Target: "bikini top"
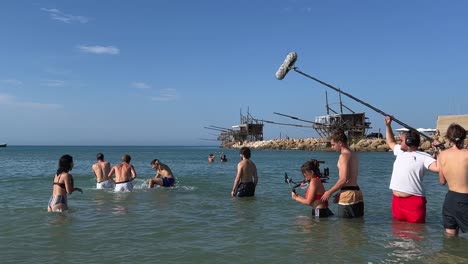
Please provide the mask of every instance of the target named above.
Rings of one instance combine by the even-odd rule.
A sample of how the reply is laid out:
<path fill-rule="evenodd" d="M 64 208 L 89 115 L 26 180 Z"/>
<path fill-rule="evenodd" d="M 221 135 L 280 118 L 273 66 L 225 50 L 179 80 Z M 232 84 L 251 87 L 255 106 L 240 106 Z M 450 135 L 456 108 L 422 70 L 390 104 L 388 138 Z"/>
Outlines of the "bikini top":
<path fill-rule="evenodd" d="M 53 185 L 57 185 L 63 189 L 66 189 L 65 184 L 66 183 L 61 183 L 57 182 L 56 183 L 54 180 Z M 58 175 L 58 179 L 59 178 L 58 180 L 60 180 L 61 175 L 62 174 Z M 56 178 L 57 176 L 57 175 L 55 176 Z M 53 179 L 55 180 L 55 178 Z"/>
<path fill-rule="evenodd" d="M 312 202 L 319 200 L 322 198 L 323 194 L 316 194 L 313 199 Z M 309 189 L 307 189 L 306 194 L 306 198 L 308 198 L 309 194 Z M 312 180 L 317 180 L 321 182 L 321 180 L 317 177 Z M 325 201 L 324 203 L 328 208 L 328 201 Z"/>

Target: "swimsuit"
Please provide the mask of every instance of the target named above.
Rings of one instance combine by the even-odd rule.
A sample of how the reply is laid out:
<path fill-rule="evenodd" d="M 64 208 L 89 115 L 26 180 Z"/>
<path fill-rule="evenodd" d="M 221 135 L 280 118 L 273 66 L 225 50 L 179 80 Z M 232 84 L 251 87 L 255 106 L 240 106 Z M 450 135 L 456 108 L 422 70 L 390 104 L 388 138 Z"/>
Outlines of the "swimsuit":
<path fill-rule="evenodd" d="M 419 196 L 413 195 L 406 197 L 400 197 L 393 195 L 392 200 L 392 215 L 394 219 L 411 223 L 425 223 L 426 211 L 426 198 L 423 196 Z"/>
<path fill-rule="evenodd" d="M 119 182 L 115 184 L 114 192 L 118 192 L 122 191 L 123 192 L 128 191 L 132 191 L 133 189 L 133 184 L 130 182 L 133 180 L 126 180 L 128 181 Z"/>
<path fill-rule="evenodd" d="M 362 217 L 364 214 L 364 204 L 362 192 L 360 190 L 359 186 L 343 186 L 339 194 L 338 209 L 338 216 L 343 218 L 347 218 Z"/>
<path fill-rule="evenodd" d="M 162 179 L 164 188 L 165 187 L 169 187 L 174 186 L 175 182 L 175 179 L 173 178 L 163 177 Z"/>
<path fill-rule="evenodd" d="M 52 211 L 53 207 L 59 204 L 65 204 L 63 205 L 67 206 L 67 196 L 65 195 L 52 195 L 50 199 L 48 204 L 48 208 Z"/>
<path fill-rule="evenodd" d="M 328 217 L 333 215 L 332 211 L 328 208 L 328 201 L 323 202 L 323 204 L 327 207 L 325 208 L 318 208 L 312 209 L 312 216 L 317 218 L 321 218 Z M 316 194 L 313 199 L 312 202 L 313 203 L 314 201 L 321 200 L 323 194 Z M 309 194 L 309 190 L 308 188 L 305 194 L 306 199 L 308 198 Z M 319 178 L 314 178 L 314 180 L 318 180 L 321 181 Z"/>
<path fill-rule="evenodd" d="M 59 204 L 63 204 L 63 205 L 67 206 L 67 195 L 65 194 L 60 194 L 58 195 L 52 195 L 49 201 L 48 206 L 49 210 L 52 211 L 53 207 Z M 55 182 L 54 180 L 53 185 L 56 185 L 65 190 L 66 190 L 65 183 Z M 56 175 L 54 178 L 55 179 L 57 176 L 59 181 L 60 179 L 61 175 Z"/>
<path fill-rule="evenodd" d="M 449 229 L 456 229 L 460 228 L 463 233 L 468 232 L 468 193 L 462 193 L 454 192 L 449 190 L 446 195 L 446 197 L 443 206 L 443 220 L 444 228 Z"/>
<path fill-rule="evenodd" d="M 113 187 L 113 183 L 109 180 L 104 180 L 106 181 L 98 182 L 96 185 L 96 189 L 111 188 Z"/>
<path fill-rule="evenodd" d="M 328 217 L 334 215 L 330 209 L 328 208 L 317 208 L 312 210 L 312 216 L 316 218 L 321 218 Z"/>
<path fill-rule="evenodd" d="M 235 193 L 234 191 L 235 196 L 239 197 L 254 196 L 255 192 L 255 184 L 252 182 L 241 182 L 236 189 Z"/>

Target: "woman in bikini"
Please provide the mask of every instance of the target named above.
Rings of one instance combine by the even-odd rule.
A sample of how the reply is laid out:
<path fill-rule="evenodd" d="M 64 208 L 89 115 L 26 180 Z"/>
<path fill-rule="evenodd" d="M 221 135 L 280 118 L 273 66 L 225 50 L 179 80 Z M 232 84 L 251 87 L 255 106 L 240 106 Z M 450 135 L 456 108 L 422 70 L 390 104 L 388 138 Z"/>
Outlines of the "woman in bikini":
<path fill-rule="evenodd" d="M 325 189 L 321 180 L 319 176 L 320 174 L 319 161 L 315 160 L 310 160 L 302 165 L 301 170 L 305 180 L 309 185 L 305 194 L 305 197 L 302 197 L 294 191 L 291 194 L 292 198 L 298 202 L 307 205 L 311 206 L 313 208 L 312 213 L 312 217 L 328 217 L 334 214 L 331 211 L 328 207 L 328 201 L 323 202 L 321 199 L 322 195 L 325 193 Z"/>
<path fill-rule="evenodd" d="M 58 168 L 53 180 L 53 192 L 48 205 L 48 212 L 62 212 L 68 210 L 67 201 L 67 194 L 70 194 L 74 191 L 78 191 L 82 193 L 82 189 L 74 187 L 73 176 L 69 172 L 73 167 L 73 160 L 72 156 L 68 155 L 63 155 L 59 161 Z"/>

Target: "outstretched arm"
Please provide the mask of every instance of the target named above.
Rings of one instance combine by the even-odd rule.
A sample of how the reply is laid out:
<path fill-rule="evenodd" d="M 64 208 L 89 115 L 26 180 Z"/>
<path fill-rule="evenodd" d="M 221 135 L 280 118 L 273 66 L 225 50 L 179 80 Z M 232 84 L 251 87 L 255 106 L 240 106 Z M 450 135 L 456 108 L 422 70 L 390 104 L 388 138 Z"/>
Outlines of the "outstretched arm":
<path fill-rule="evenodd" d="M 390 116 L 386 116 L 385 118 L 386 132 L 386 142 L 390 148 L 392 150 L 393 150 L 396 144 L 396 143 L 393 132 L 391 126 L 391 124 L 392 120 Z"/>

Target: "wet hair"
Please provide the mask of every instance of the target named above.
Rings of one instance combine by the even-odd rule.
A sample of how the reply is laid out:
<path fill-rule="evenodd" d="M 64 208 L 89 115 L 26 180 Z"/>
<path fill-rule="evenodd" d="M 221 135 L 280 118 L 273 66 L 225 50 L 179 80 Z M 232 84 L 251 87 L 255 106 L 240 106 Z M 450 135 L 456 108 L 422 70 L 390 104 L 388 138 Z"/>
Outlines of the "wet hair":
<path fill-rule="evenodd" d="M 304 163 L 301 167 L 301 172 L 304 173 L 308 171 L 313 171 L 316 176 L 318 176 L 320 175 L 319 162 L 318 160 L 313 159 Z"/>
<path fill-rule="evenodd" d="M 159 161 L 158 159 L 155 159 L 151 161 L 151 165 L 153 165 L 160 162 Z"/>
<path fill-rule="evenodd" d="M 464 146 L 464 140 L 466 137 L 466 131 L 463 127 L 458 124 L 454 123 L 452 123 L 448 128 L 446 134 L 446 138 L 452 143 L 459 149 L 462 149 Z"/>
<path fill-rule="evenodd" d="M 131 156 L 127 154 L 125 154 L 122 158 L 122 162 L 127 162 L 128 164 L 131 160 Z"/>
<path fill-rule="evenodd" d="M 57 175 L 58 175 L 64 172 L 68 172 L 67 173 L 72 169 L 73 165 L 73 157 L 67 154 L 62 156 L 61 156 L 58 163 L 58 168 L 56 174 Z"/>
<path fill-rule="evenodd" d="M 96 159 L 100 161 L 104 161 L 104 154 L 100 153 L 99 152 L 96 156 Z"/>
<path fill-rule="evenodd" d="M 334 131 L 330 137 L 330 140 L 332 140 L 336 142 L 340 142 L 347 145 L 348 139 L 343 130 L 342 129 L 338 129 Z"/>
<path fill-rule="evenodd" d="M 251 152 L 250 148 L 246 147 L 242 147 L 240 150 L 240 154 L 242 154 L 245 158 L 249 159 L 251 156 Z"/>

